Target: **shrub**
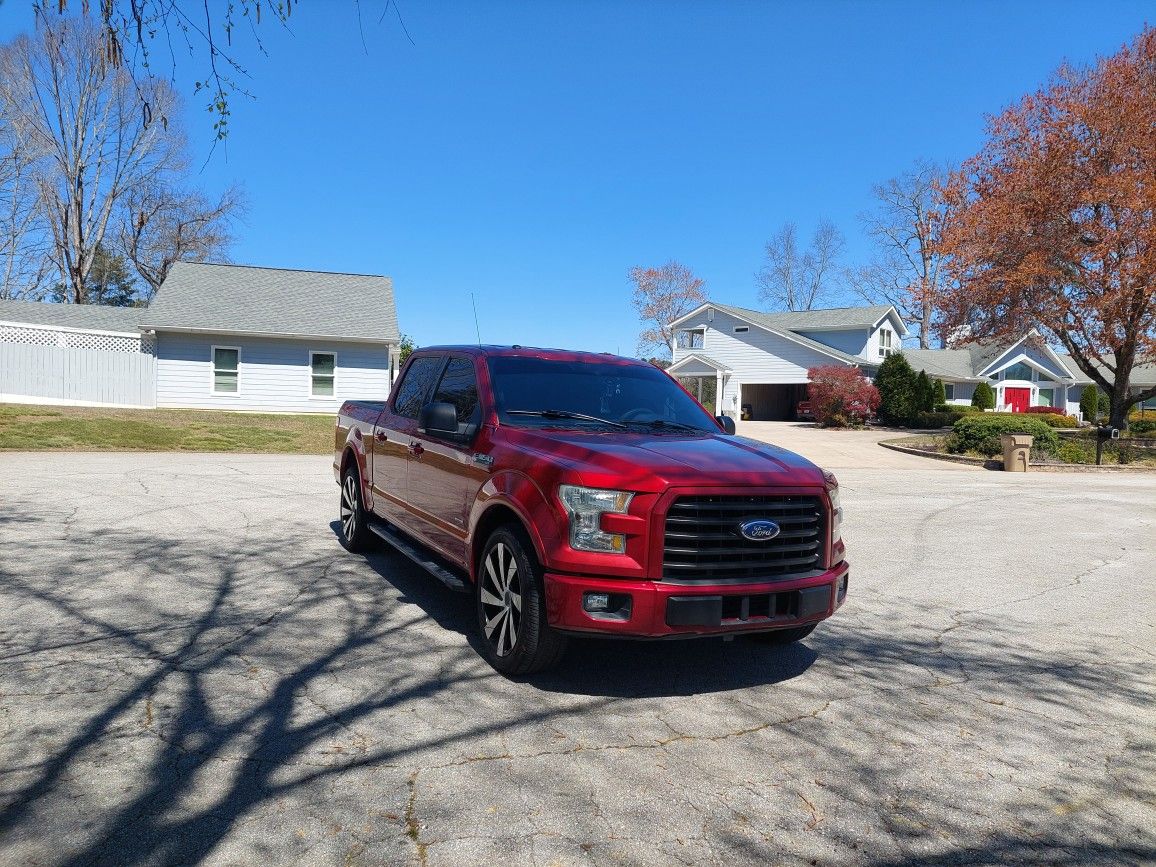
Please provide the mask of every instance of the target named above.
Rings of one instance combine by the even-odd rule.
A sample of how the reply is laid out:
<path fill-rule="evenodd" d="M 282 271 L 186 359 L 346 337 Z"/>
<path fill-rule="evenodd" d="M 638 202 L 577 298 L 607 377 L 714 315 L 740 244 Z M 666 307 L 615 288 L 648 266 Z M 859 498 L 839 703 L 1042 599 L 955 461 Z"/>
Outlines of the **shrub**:
<path fill-rule="evenodd" d="M 1051 427 L 1056 428 L 1075 428 L 1079 427 L 1079 423 L 1075 416 L 1051 414 L 1040 414 L 1035 417 L 1043 421 Z"/>
<path fill-rule="evenodd" d="M 1156 418 L 1142 419 L 1137 418 L 1129 421 L 1129 431 L 1135 436 L 1146 436 L 1150 434 L 1156 433 Z"/>
<path fill-rule="evenodd" d="M 986 413 L 981 415 L 970 415 L 956 421 L 946 443 L 948 451 L 959 453 L 973 452 L 990 457 L 1000 454 L 1002 450 L 1000 438 L 1003 434 L 1028 434 L 1034 436 L 1034 446 L 1046 452 L 1053 452 L 1059 446 L 1059 438 L 1054 429 L 1040 419 L 1023 414 L 996 414 Z"/>
<path fill-rule="evenodd" d="M 884 421 L 894 424 L 906 424 L 913 418 L 917 410 L 915 393 L 916 375 L 905 357 L 897 352 L 885 357 L 874 380 L 880 396 L 879 413 Z"/>
<path fill-rule="evenodd" d="M 923 412 L 917 413 L 913 421 L 914 426 L 929 429 L 942 428 L 951 426 L 962 417 L 962 414 L 948 411 L 934 411 L 932 412 Z"/>
<path fill-rule="evenodd" d="M 822 427 L 843 427 L 851 425 L 861 425 L 879 406 L 880 396 L 878 391 L 857 369 L 838 365 L 814 367 L 808 370 L 808 397 L 816 422 Z"/>
<path fill-rule="evenodd" d="M 1098 391 L 1094 385 L 1088 385 L 1083 388 L 1079 402 L 1080 410 L 1084 419 L 1093 423 L 1097 420 L 1098 414 Z"/>
<path fill-rule="evenodd" d="M 971 401 L 971 405 L 982 410 L 994 409 L 995 405 L 995 393 L 990 384 L 986 382 L 980 382 L 975 389 Z"/>
<path fill-rule="evenodd" d="M 933 411 L 940 412 L 946 411 L 951 412 L 955 412 L 961 414 L 984 412 L 981 408 L 973 406 L 969 404 L 952 404 L 942 403 L 935 406 Z"/>
<path fill-rule="evenodd" d="M 933 384 L 933 408 L 946 403 L 946 393 L 944 383 L 940 380 L 936 379 Z"/>
<path fill-rule="evenodd" d="M 1111 411 L 1110 397 L 1106 393 L 1097 391 L 1097 408 L 1099 415 L 1104 416 L 1108 415 Z"/>
<path fill-rule="evenodd" d="M 1044 406 L 1033 406 L 1027 408 L 1025 411 L 1030 414 L 1049 414 L 1066 415 L 1066 412 L 1062 409 L 1058 407 Z"/>
<path fill-rule="evenodd" d="M 916 377 L 914 393 L 915 397 L 915 407 L 917 412 L 925 413 L 933 411 L 934 401 L 934 390 L 932 386 L 931 381 L 924 370 L 920 370 Z"/>

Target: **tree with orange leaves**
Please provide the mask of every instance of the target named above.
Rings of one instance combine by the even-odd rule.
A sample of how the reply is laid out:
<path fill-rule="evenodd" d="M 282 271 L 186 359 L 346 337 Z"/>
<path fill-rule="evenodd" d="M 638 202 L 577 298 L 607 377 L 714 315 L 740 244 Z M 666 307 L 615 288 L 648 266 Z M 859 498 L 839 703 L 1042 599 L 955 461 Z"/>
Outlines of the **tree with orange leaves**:
<path fill-rule="evenodd" d="M 1124 428 L 1129 407 L 1156 394 L 1156 388 L 1130 394 L 1130 381 L 1134 366 L 1156 358 L 1156 29 L 1147 28 L 1129 45 L 1089 67 L 1062 66 L 1047 85 L 989 120 L 987 145 L 947 179 L 942 192 L 946 208 L 942 247 L 953 284 L 942 292 L 945 334 L 967 325 L 972 339 L 1021 335 L 1033 326 L 1064 347 L 1081 370 L 1111 396 L 1110 424 Z"/>

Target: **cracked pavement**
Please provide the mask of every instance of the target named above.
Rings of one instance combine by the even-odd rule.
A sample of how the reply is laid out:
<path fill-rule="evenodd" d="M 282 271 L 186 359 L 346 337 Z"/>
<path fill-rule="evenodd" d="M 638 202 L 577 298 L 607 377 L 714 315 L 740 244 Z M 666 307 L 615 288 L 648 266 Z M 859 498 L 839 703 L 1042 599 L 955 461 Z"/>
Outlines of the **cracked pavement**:
<path fill-rule="evenodd" d="M 1156 860 L 1156 633 L 1156 476 L 840 469 L 852 572 L 848 605 L 803 643 L 782 650 L 745 642 L 575 643 L 560 669 L 519 683 L 496 676 L 472 648 L 471 607 L 397 554 L 348 555 L 333 536 L 337 492 L 326 457 L 151 454 L 0 454 L 0 864 L 110 864 L 744 864 L 1151 863 Z"/>

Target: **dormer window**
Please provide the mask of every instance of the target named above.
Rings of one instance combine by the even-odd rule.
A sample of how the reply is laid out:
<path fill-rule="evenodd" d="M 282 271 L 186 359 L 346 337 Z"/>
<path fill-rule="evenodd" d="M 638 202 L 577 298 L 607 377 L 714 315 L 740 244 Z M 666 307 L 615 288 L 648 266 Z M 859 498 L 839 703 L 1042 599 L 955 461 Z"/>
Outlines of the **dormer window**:
<path fill-rule="evenodd" d="M 701 349 L 704 347 L 705 335 L 705 329 L 693 329 L 678 332 L 676 337 L 678 349 Z"/>

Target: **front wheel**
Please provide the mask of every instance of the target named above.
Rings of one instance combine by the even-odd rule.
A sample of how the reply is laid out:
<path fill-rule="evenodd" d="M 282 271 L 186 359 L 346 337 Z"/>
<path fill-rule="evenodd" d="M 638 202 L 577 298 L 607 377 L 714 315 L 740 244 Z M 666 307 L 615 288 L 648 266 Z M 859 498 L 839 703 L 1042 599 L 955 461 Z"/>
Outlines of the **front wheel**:
<path fill-rule="evenodd" d="M 760 643 L 772 645 L 787 645 L 802 640 L 811 634 L 818 624 L 813 623 L 808 625 L 791 629 L 784 629 L 752 634 L 749 638 Z"/>
<path fill-rule="evenodd" d="M 359 474 L 355 466 L 351 465 L 342 475 L 339 511 L 340 535 L 341 544 L 349 551 L 358 552 L 369 550 L 373 545 L 375 538 L 369 528 L 361 492 L 361 487 Z"/>
<path fill-rule="evenodd" d="M 533 547 L 520 528 L 506 526 L 498 529 L 488 538 L 480 561 L 475 589 L 476 610 L 484 657 L 498 672 L 510 676 L 519 676 L 541 671 L 555 664 L 564 653 L 567 639 L 548 626 L 541 571 Z"/>

